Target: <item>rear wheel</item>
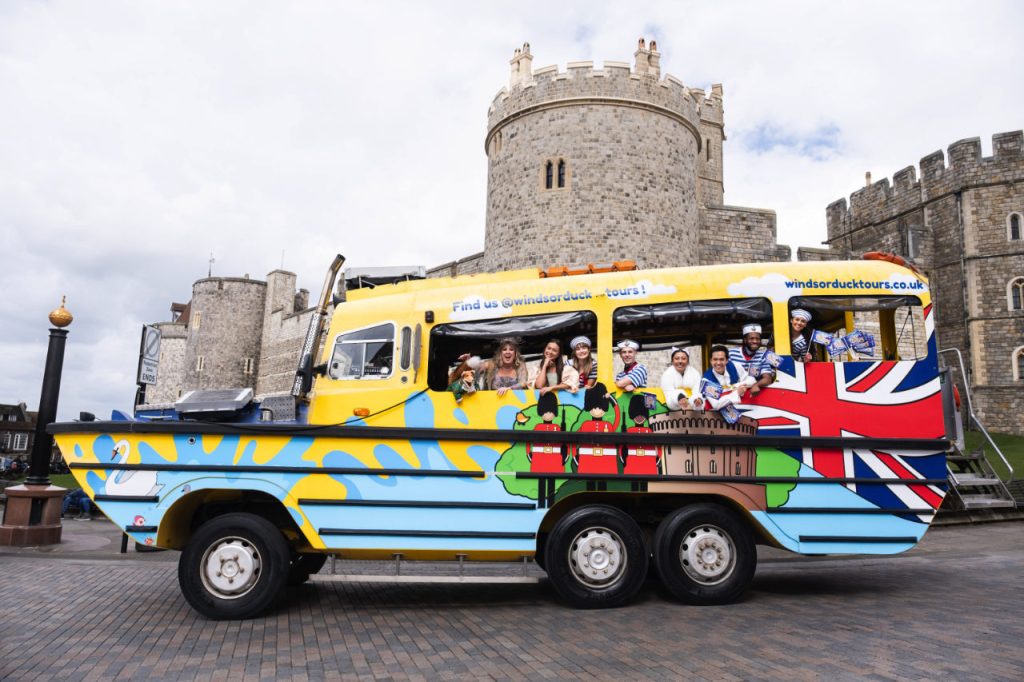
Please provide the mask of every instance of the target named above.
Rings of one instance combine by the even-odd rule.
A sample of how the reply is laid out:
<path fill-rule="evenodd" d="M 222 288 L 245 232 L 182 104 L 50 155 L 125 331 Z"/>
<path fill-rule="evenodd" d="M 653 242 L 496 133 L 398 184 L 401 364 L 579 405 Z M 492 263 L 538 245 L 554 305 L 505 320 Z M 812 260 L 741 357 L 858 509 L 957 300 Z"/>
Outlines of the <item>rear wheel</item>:
<path fill-rule="evenodd" d="M 217 517 L 200 526 L 183 550 L 179 563 L 179 583 L 186 600 L 201 614 L 212 619 L 241 619 L 253 617 L 270 607 L 282 592 L 289 572 L 289 550 L 286 540 L 278 528 L 262 517 L 245 513 L 235 513 Z"/>
<path fill-rule="evenodd" d="M 656 531 L 654 543 L 655 564 L 662 582 L 675 597 L 686 603 L 704 605 L 729 603 L 739 598 L 751 584 L 756 567 L 756 547 L 751 533 L 746 523 L 729 509 L 716 504 L 694 504 L 678 510 L 663 520 Z"/>
<path fill-rule="evenodd" d="M 548 537 L 543 558 L 548 576 L 559 595 L 570 605 L 580 608 L 608 608 L 626 604 L 636 595 L 643 583 L 648 565 L 648 555 L 640 528 L 632 518 L 616 508 L 602 505 L 592 505 L 574 510 L 558 521 Z"/>

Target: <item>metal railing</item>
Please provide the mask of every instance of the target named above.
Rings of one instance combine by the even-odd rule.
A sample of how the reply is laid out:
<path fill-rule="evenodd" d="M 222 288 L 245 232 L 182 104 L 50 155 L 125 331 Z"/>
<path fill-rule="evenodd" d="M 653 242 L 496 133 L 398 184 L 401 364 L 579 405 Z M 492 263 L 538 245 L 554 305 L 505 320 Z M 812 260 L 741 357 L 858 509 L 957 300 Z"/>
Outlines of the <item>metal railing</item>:
<path fill-rule="evenodd" d="M 1005 482 L 1009 483 L 1015 480 L 1013 468 L 974 411 L 968 379 L 961 352 L 956 347 L 939 350 L 939 355 L 948 354 L 955 355 L 963 383 L 964 389 L 964 398 L 966 403 L 969 420 L 983 436 L 1002 462 L 1008 472 L 1008 478 Z"/>

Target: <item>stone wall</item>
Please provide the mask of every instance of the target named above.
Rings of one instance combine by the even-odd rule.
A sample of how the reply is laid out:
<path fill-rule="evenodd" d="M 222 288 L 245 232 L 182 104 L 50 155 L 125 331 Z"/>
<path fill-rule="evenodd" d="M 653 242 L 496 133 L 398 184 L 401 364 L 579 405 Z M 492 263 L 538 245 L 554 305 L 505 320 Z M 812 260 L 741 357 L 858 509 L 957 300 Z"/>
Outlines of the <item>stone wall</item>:
<path fill-rule="evenodd" d="M 486 271 L 484 267 L 484 253 L 480 252 L 470 256 L 436 266 L 427 270 L 427 278 L 448 277 L 452 277 L 463 275 L 478 274 Z"/>
<path fill-rule="evenodd" d="M 161 334 L 157 381 L 154 385 L 147 386 L 145 400 L 147 404 L 164 404 L 173 403 L 180 396 L 185 383 L 185 354 L 187 342 L 188 330 L 186 322 L 165 322 L 154 324 Z"/>
<path fill-rule="evenodd" d="M 836 260 L 841 260 L 842 256 L 838 253 L 826 248 L 806 247 L 798 247 L 797 252 L 797 261 L 820 262 Z"/>
<path fill-rule="evenodd" d="M 185 357 L 185 388 L 190 389 L 249 387 L 255 389 L 263 325 L 266 288 L 266 282 L 244 278 L 207 278 L 199 280 L 194 284 Z M 252 359 L 252 366 L 246 367 L 246 359 Z"/>
<path fill-rule="evenodd" d="M 867 251 L 890 251 L 914 260 L 930 278 L 934 307 L 938 348 L 958 348 L 964 355 L 976 409 L 986 425 L 992 430 L 1024 434 L 1024 380 L 1012 376 L 1012 355 L 1024 342 L 1024 311 L 1011 309 L 1006 290 L 1010 280 L 1024 275 L 1024 240 L 1008 238 L 1008 215 L 1024 212 L 1024 131 L 993 135 L 993 155 L 983 159 L 979 138 L 964 139 L 948 146 L 948 158 L 940 150 L 920 159 L 920 180 L 915 167 L 904 168 L 892 177 L 874 183 L 830 205 L 826 210 L 830 249 L 843 256 L 856 257 Z"/>
<path fill-rule="evenodd" d="M 701 212 L 702 224 L 700 232 L 700 264 L 705 265 L 725 263 L 766 262 L 789 261 L 791 256 L 790 247 L 777 245 L 776 213 L 772 210 L 718 205 L 709 207 Z"/>

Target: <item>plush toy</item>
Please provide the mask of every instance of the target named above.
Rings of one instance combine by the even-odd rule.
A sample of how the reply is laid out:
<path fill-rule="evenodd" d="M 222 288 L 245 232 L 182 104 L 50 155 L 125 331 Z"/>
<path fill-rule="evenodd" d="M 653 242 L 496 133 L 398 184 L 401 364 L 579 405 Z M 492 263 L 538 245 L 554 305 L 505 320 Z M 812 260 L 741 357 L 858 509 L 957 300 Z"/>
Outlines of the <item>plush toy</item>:
<path fill-rule="evenodd" d="M 446 390 L 454 394 L 456 403 L 460 403 L 465 395 L 475 393 L 476 389 L 475 382 L 475 369 L 479 364 L 479 359 L 475 356 L 462 361 L 456 369 L 450 374 L 449 379 L 450 383 Z"/>

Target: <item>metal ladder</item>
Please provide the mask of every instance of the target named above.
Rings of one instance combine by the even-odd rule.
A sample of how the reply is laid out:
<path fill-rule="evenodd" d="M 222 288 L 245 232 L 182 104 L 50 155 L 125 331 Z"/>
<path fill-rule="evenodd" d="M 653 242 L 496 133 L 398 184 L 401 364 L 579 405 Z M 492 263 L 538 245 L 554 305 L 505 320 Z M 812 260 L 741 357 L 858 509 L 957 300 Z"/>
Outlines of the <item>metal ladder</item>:
<path fill-rule="evenodd" d="M 956 364 L 942 368 L 942 395 L 946 424 L 946 432 L 951 444 L 951 450 L 947 457 L 947 471 L 954 510 L 969 511 L 992 509 L 1015 509 L 1017 504 L 1006 484 L 1014 480 L 1014 470 L 973 410 L 968 380 L 961 353 L 956 347 L 939 351 L 940 358 L 945 354 L 955 358 Z M 956 405 L 953 390 L 953 369 L 959 369 L 963 385 L 969 423 L 983 435 L 984 440 L 978 448 L 968 452 L 965 441 L 962 416 Z M 990 461 L 986 450 L 991 448 L 1007 472 L 1006 482 L 1001 478 Z"/>

